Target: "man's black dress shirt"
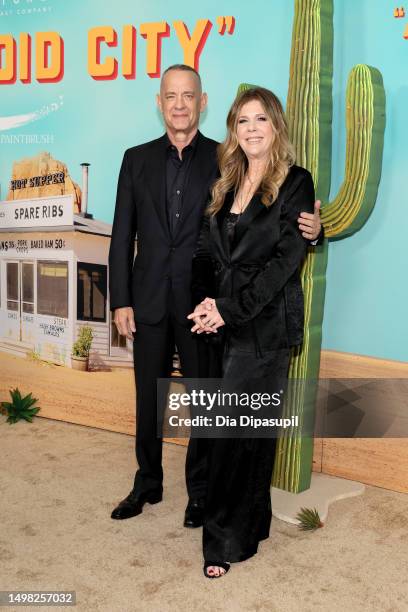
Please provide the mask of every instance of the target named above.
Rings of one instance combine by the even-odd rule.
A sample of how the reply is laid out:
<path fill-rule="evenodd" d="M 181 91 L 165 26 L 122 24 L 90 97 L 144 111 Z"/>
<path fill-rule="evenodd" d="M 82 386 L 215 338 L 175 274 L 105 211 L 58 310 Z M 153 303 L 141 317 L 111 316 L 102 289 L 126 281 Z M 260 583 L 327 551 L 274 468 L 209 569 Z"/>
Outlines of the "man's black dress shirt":
<path fill-rule="evenodd" d="M 184 191 L 188 184 L 188 179 L 191 165 L 191 161 L 195 153 L 198 137 L 198 131 L 190 144 L 183 148 L 181 154 L 181 160 L 179 156 L 178 150 L 167 137 L 166 146 L 166 200 L 167 216 L 170 232 L 173 237 L 182 214 L 182 207 Z"/>

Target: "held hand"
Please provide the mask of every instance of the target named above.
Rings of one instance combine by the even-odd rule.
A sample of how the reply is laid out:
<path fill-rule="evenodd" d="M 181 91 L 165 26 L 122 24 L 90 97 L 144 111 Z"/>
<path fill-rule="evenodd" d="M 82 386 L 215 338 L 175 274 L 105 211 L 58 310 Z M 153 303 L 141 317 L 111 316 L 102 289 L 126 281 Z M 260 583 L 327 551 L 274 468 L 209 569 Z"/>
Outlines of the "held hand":
<path fill-rule="evenodd" d="M 205 315 L 210 309 L 211 311 L 214 300 L 210 298 L 206 298 L 198 305 L 197 305 L 193 313 L 189 314 L 187 318 L 192 320 L 200 327 L 204 330 L 204 325 L 201 324 L 201 317 Z M 213 330 L 208 330 L 211 331 Z"/>
<path fill-rule="evenodd" d="M 218 310 L 214 299 L 210 298 L 206 298 L 201 304 L 197 305 L 193 313 L 189 314 L 187 318 L 194 321 L 195 324 L 191 330 L 193 332 L 197 332 L 197 334 L 204 333 L 217 333 L 217 329 L 225 324 Z"/>
<path fill-rule="evenodd" d="M 132 307 L 122 307 L 120 308 L 116 308 L 114 312 L 114 322 L 120 335 L 125 336 L 131 340 L 133 340 L 132 332 L 135 333 L 136 331 L 136 325 L 135 325 L 133 309 Z"/>
<path fill-rule="evenodd" d="M 302 233 L 303 237 L 311 241 L 316 240 L 320 233 L 321 228 L 320 215 L 321 201 L 317 200 L 314 205 L 314 214 L 304 212 L 300 213 L 300 215 L 298 219 L 299 229 Z"/>
<path fill-rule="evenodd" d="M 209 306 L 203 303 L 197 305 L 193 313 L 192 313 L 186 317 L 190 320 L 193 320 L 195 325 L 191 329 L 192 332 L 197 332 L 195 331 L 201 330 L 201 332 L 212 333 L 213 330 L 204 326 L 203 322 L 203 317 L 207 314 Z"/>

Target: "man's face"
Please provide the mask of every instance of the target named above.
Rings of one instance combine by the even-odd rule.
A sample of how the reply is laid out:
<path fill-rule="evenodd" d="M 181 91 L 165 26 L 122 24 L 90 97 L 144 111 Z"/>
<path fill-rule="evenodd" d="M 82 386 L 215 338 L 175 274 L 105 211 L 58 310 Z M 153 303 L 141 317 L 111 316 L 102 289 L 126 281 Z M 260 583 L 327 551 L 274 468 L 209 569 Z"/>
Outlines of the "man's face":
<path fill-rule="evenodd" d="M 201 92 L 200 84 L 198 78 L 192 71 L 174 70 L 170 70 L 163 78 L 161 84 L 160 93 L 157 97 L 157 103 L 163 115 L 164 121 L 167 129 L 176 132 L 190 132 L 198 128 L 200 114 L 205 108 L 207 101 L 207 95 Z"/>

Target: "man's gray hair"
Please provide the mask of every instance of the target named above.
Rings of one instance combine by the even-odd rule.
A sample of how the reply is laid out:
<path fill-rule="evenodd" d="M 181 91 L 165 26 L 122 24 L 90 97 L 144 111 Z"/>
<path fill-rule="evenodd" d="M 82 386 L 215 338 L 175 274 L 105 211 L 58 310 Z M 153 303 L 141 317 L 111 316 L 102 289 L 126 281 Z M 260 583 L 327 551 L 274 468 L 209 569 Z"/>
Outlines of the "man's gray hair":
<path fill-rule="evenodd" d="M 185 64 L 175 64 L 170 66 L 163 72 L 162 76 L 162 80 L 167 73 L 173 70 L 188 71 L 193 72 L 198 78 L 200 86 L 201 89 L 202 85 L 202 84 L 200 75 L 197 70 L 190 66 Z"/>

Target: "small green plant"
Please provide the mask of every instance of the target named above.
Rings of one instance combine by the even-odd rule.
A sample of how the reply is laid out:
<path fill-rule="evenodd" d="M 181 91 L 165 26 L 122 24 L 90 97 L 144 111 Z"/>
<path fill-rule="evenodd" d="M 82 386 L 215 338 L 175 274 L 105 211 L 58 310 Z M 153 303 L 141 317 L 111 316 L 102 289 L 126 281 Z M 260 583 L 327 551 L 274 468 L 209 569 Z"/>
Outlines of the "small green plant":
<path fill-rule="evenodd" d="M 91 326 L 86 325 L 81 328 L 76 341 L 73 345 L 72 351 L 72 355 L 76 357 L 83 357 L 88 358 L 93 338 L 93 332 Z"/>
<path fill-rule="evenodd" d="M 1 413 L 8 415 L 7 422 L 10 424 L 16 423 L 20 420 L 25 420 L 31 422 L 33 418 L 39 411 L 41 407 L 34 407 L 38 399 L 32 397 L 32 393 L 30 393 L 24 397 L 21 396 L 21 392 L 16 388 L 8 391 L 11 396 L 12 402 L 1 402 Z"/>
<path fill-rule="evenodd" d="M 296 517 L 299 522 L 299 529 L 306 531 L 315 530 L 324 526 L 321 520 L 318 512 L 315 507 L 313 510 L 302 507 L 298 513 Z"/>

